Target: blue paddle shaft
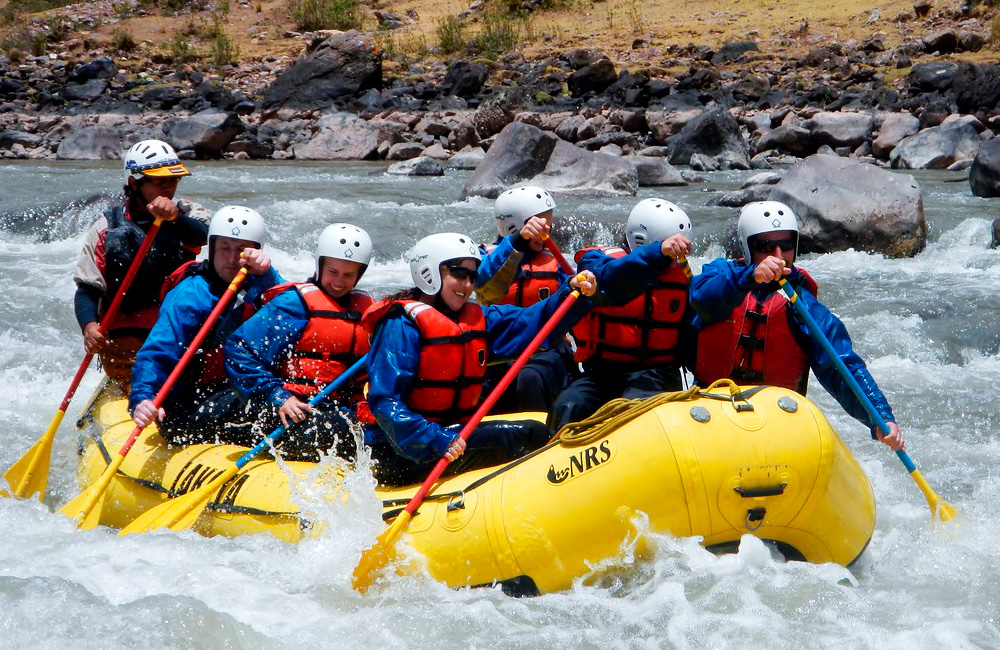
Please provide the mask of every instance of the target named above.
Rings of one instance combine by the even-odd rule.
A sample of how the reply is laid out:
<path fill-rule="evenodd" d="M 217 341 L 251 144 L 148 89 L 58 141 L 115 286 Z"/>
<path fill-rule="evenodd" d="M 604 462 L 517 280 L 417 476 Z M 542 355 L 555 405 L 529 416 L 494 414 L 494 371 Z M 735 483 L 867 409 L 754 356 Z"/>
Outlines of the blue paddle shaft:
<path fill-rule="evenodd" d="M 365 364 L 367 356 L 366 354 L 346 370 L 319 393 L 309 400 L 309 406 L 314 406 L 338 389 Z M 237 470 L 242 468 L 270 446 L 287 430 L 282 426 L 277 428 L 236 462 Z"/>
<path fill-rule="evenodd" d="M 779 283 L 796 312 L 806 323 L 815 340 L 820 343 L 826 353 L 833 361 L 845 381 L 866 410 L 872 420 L 876 422 L 883 435 L 888 435 L 890 431 L 885 421 L 877 411 L 869 398 L 820 328 L 805 306 L 798 300 L 799 296 L 786 279 L 782 278 Z M 899 449 L 896 453 L 909 472 L 917 471 L 915 465 L 905 451 Z"/>

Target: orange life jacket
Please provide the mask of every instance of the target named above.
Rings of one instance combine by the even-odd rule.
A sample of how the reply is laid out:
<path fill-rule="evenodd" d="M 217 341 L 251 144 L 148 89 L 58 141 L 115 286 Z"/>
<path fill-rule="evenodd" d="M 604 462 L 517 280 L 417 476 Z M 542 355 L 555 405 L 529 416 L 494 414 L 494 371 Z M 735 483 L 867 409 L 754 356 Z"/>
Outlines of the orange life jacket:
<path fill-rule="evenodd" d="M 729 378 L 740 383 L 780 386 L 805 395 L 809 373 L 809 356 L 794 334 L 790 320 L 792 308 L 783 292 L 778 290 L 760 302 L 751 291 L 747 293 L 742 303 L 733 310 L 728 319 L 706 326 L 699 332 L 695 374 L 699 385 L 706 386 L 719 378 Z M 814 279 L 800 268 L 803 279 L 803 287 L 813 295 L 817 295 L 818 287 Z"/>
<path fill-rule="evenodd" d="M 648 367 L 677 363 L 680 329 L 688 298 L 688 280 L 678 263 L 673 263 L 657 274 L 654 282 L 648 284 L 643 294 L 622 306 L 593 308 L 573 330 L 578 346 L 575 358 L 579 362 L 595 360 Z M 577 263 L 587 251 L 598 250 L 613 258 L 623 258 L 627 253 L 621 248 L 585 248 L 576 254 Z"/>
<path fill-rule="evenodd" d="M 430 421 L 450 424 L 467 420 L 475 411 L 479 404 L 487 362 L 487 337 L 484 311 L 478 304 L 466 302 L 454 321 L 432 306 L 418 300 L 402 300 L 393 302 L 383 301 L 376 304 L 365 313 L 364 324 L 373 333 L 379 322 L 393 309 L 402 308 L 404 314 L 414 322 L 420 334 L 420 357 L 417 372 L 409 395 L 404 397 L 408 407 Z"/>
<path fill-rule="evenodd" d="M 511 284 L 506 294 L 499 304 L 514 305 L 520 307 L 528 307 L 549 297 L 559 290 L 561 275 L 559 264 L 555 257 L 547 251 L 543 251 L 536 253 L 526 253 L 522 261 L 519 274 Z M 491 252 L 496 246 L 487 246 L 487 252 Z"/>
<path fill-rule="evenodd" d="M 308 283 L 294 285 L 305 305 L 309 320 L 298 341 L 292 348 L 290 355 L 283 365 L 281 375 L 286 378 L 285 388 L 299 397 L 311 397 L 319 392 L 369 351 L 369 338 L 361 326 L 362 313 L 374 302 L 367 293 L 360 291 L 350 291 L 345 306 L 326 295 L 318 286 Z M 351 398 L 351 389 L 339 392 L 340 399 Z M 279 285 L 286 289 L 291 288 L 287 285 Z"/>

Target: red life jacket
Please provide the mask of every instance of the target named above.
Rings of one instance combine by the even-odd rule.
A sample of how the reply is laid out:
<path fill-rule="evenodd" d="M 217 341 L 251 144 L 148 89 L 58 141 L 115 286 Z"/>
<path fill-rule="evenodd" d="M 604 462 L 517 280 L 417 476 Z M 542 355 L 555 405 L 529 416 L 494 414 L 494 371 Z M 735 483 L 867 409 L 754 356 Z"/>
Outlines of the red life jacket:
<path fill-rule="evenodd" d="M 679 264 L 672 262 L 668 267 L 658 273 L 654 282 L 648 284 L 643 294 L 622 306 L 593 308 L 573 330 L 578 346 L 575 357 L 577 361 L 584 362 L 593 359 L 609 362 L 649 367 L 677 362 L 680 328 L 687 303 L 688 281 Z M 613 258 L 623 258 L 627 253 L 621 248 L 585 248 L 576 254 L 577 263 L 587 251 L 598 250 Z"/>
<path fill-rule="evenodd" d="M 307 398 L 317 394 L 369 351 L 369 340 L 367 334 L 361 327 L 362 314 L 374 302 L 366 292 L 352 290 L 347 296 L 346 307 L 326 295 L 318 286 L 308 283 L 294 285 L 305 305 L 309 320 L 298 341 L 291 349 L 291 353 L 281 369 L 281 375 L 286 378 L 285 388 L 297 396 Z M 349 399 L 352 392 L 349 388 L 338 393 L 341 399 Z M 280 285 L 287 289 L 290 285 Z"/>
<path fill-rule="evenodd" d="M 733 310 L 728 319 L 707 326 L 699 332 L 695 374 L 699 385 L 706 386 L 719 378 L 729 378 L 740 383 L 773 385 L 793 390 L 802 394 L 806 393 L 809 369 L 809 355 L 793 334 L 793 326 L 790 320 L 793 309 L 782 291 L 776 291 L 760 303 L 752 292 L 747 293 L 742 303 Z M 809 274 L 799 268 L 803 278 L 803 287 L 816 297 L 819 287 Z"/>
<path fill-rule="evenodd" d="M 392 309 L 401 307 L 404 314 L 414 322 L 420 334 L 420 357 L 417 372 L 409 395 L 404 397 L 408 407 L 430 421 L 450 424 L 467 420 L 478 407 L 486 370 L 487 352 L 487 336 L 484 312 L 477 303 L 465 303 L 455 322 L 429 304 L 415 300 L 376 303 L 364 316 L 364 325 L 373 333 L 377 325 Z"/>
<path fill-rule="evenodd" d="M 543 251 L 536 253 L 526 253 L 523 258 L 519 274 L 511 284 L 506 294 L 499 304 L 514 305 L 520 307 L 528 307 L 549 297 L 559 290 L 561 276 L 559 263 L 553 255 L 547 251 Z M 489 245 L 486 249 L 489 254 L 495 247 Z"/>

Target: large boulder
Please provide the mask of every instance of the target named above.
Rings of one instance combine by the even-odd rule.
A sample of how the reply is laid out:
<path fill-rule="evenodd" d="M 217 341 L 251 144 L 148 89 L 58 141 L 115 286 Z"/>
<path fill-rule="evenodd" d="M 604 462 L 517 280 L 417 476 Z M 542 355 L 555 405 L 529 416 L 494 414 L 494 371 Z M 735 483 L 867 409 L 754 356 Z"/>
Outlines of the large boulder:
<path fill-rule="evenodd" d="M 470 98 L 475 96 L 482 90 L 489 73 L 488 69 L 484 64 L 472 63 L 460 59 L 451 64 L 442 83 L 442 95 L 455 95 L 459 97 Z"/>
<path fill-rule="evenodd" d="M 218 157 L 235 137 L 245 131 L 246 127 L 236 113 L 219 111 L 215 109 L 209 109 L 184 118 L 179 118 L 163 128 L 167 133 L 167 141 L 177 150 L 194 150 L 199 157 Z"/>
<path fill-rule="evenodd" d="M 727 110 L 717 108 L 708 110 L 686 123 L 678 134 L 669 139 L 670 164 L 689 164 L 692 155 L 698 153 L 715 160 L 721 169 L 749 169 L 748 148 L 736 120 Z"/>
<path fill-rule="evenodd" d="M 816 114 L 804 122 L 802 126 L 809 130 L 813 141 L 817 147 L 827 145 L 833 148 L 844 147 L 856 148 L 869 139 L 874 119 L 869 113 L 833 112 L 823 111 Z"/>
<path fill-rule="evenodd" d="M 981 143 L 979 132 L 975 125 L 976 119 L 969 116 L 958 119 L 949 120 L 939 126 L 925 129 L 914 135 L 903 139 L 890 155 L 890 163 L 893 168 L 902 169 L 944 169 L 958 161 L 974 159 L 978 151 Z"/>
<path fill-rule="evenodd" d="M 800 219 L 800 251 L 805 252 L 832 252 L 851 248 L 884 254 L 890 257 L 913 257 L 926 246 L 927 228 L 920 189 L 913 176 L 889 172 L 873 165 L 842 157 L 816 154 L 793 166 L 771 192 L 768 198 L 788 204 Z"/>
<path fill-rule="evenodd" d="M 681 175 L 680 170 L 671 165 L 662 157 L 636 155 L 623 158 L 636 168 L 639 187 L 676 186 L 683 186 L 688 184 Z"/>
<path fill-rule="evenodd" d="M 635 167 L 620 157 L 586 150 L 559 139 L 543 171 L 529 180 L 530 184 L 541 186 L 553 192 L 595 196 L 634 196 L 638 189 L 638 175 Z"/>
<path fill-rule="evenodd" d="M 274 111 L 281 108 L 326 108 L 333 102 L 357 97 L 370 88 L 382 89 L 382 61 L 379 47 L 375 40 L 367 36 L 360 35 L 352 30 L 331 36 L 325 40 L 313 42 L 305 56 L 294 63 L 267 88 L 263 102 L 264 111 Z"/>
<path fill-rule="evenodd" d="M 365 160 L 377 158 L 380 130 L 354 114 L 329 110 L 317 120 L 312 138 L 305 143 L 294 145 L 293 150 L 295 158 L 301 160 Z"/>
<path fill-rule="evenodd" d="M 872 143 L 872 154 L 882 160 L 888 159 L 891 153 L 902 140 L 919 132 L 920 122 L 918 118 L 908 113 L 891 113 L 886 115 L 879 130 L 879 134 Z"/>
<path fill-rule="evenodd" d="M 61 141 L 56 152 L 57 159 L 67 160 L 115 160 L 121 158 L 123 151 L 123 145 L 117 129 L 113 129 L 100 126 L 91 126 L 74 130 Z"/>
<path fill-rule="evenodd" d="M 494 198 L 513 185 L 532 177 L 542 172 L 559 139 L 556 135 L 547 132 L 523 122 L 511 122 L 496 137 L 483 160 L 463 188 L 462 197 L 479 196 Z"/>
<path fill-rule="evenodd" d="M 1000 139 L 994 138 L 982 144 L 971 166 L 969 178 L 971 191 L 974 196 L 987 198 L 1000 197 Z"/>

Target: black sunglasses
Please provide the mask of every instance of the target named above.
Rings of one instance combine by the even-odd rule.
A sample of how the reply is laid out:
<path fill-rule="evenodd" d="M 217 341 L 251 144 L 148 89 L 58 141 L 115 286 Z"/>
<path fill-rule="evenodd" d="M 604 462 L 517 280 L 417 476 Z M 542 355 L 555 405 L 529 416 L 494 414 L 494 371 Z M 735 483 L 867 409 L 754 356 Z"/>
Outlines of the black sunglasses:
<path fill-rule="evenodd" d="M 455 265 L 453 266 L 448 266 L 447 268 L 449 275 L 460 281 L 462 281 L 473 278 L 477 271 L 460 265 Z"/>
<path fill-rule="evenodd" d="M 776 240 L 767 240 L 757 239 L 751 240 L 750 245 L 753 250 L 762 253 L 772 253 L 779 247 L 784 251 L 794 251 L 797 243 L 797 238 L 791 237 L 786 239 Z"/>

